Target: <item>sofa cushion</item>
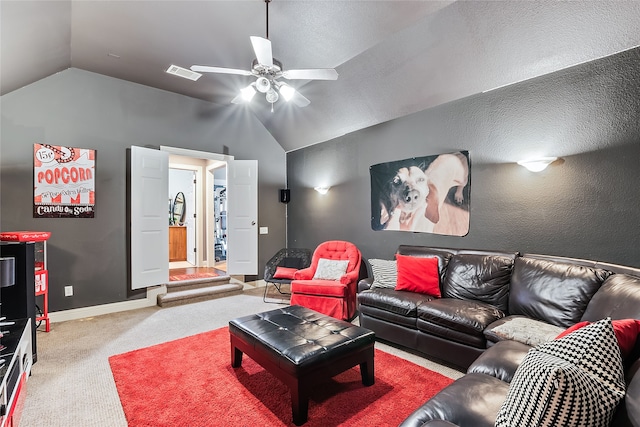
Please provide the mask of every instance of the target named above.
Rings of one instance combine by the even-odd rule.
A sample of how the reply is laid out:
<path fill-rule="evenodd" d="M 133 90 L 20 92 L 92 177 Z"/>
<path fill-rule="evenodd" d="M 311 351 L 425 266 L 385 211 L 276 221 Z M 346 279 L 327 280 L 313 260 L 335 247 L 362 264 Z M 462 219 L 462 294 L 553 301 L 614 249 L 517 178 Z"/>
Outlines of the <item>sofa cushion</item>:
<path fill-rule="evenodd" d="M 376 334 L 380 334 L 380 327 L 382 327 L 388 330 L 396 329 L 398 327 L 405 327 L 415 331 L 417 328 L 416 324 L 417 320 L 416 317 L 409 316 L 405 316 L 375 307 L 364 305 L 359 305 L 358 309 L 360 316 L 360 321 L 362 326 L 363 318 L 364 316 L 378 320 L 378 326 L 375 328 L 366 327 L 370 329 L 375 329 Z M 413 339 L 410 344 L 405 341 L 399 342 L 403 345 L 413 348 L 416 346 Z M 383 323 L 384 326 L 379 326 L 379 323 Z"/>
<path fill-rule="evenodd" d="M 538 425 L 587 426 L 608 426 L 618 403 L 623 399 L 625 391 L 624 376 L 620 354 L 610 319 L 606 319 L 584 327 L 565 337 L 539 346 L 530 350 L 515 374 L 504 402 L 496 418 L 496 427 L 512 427 Z"/>
<path fill-rule="evenodd" d="M 478 301 L 471 301 L 448 298 L 444 298 L 421 302 L 417 307 L 418 329 L 444 338 L 448 338 L 477 347 L 485 347 L 486 341 L 482 331 L 490 324 L 505 315 L 494 306 Z"/>
<path fill-rule="evenodd" d="M 358 304 L 361 305 L 373 307 L 415 319 L 417 316 L 417 306 L 425 301 L 429 301 L 434 298 L 428 295 L 404 291 L 396 291 L 392 289 L 372 289 L 358 293 L 357 298 Z"/>
<path fill-rule="evenodd" d="M 567 264 L 546 260 L 523 257 L 515 258 L 514 268 L 511 279 L 509 298 L 509 313 L 522 315 L 547 322 L 565 328 L 579 322 L 589 302 L 609 274 L 606 270 L 572 264 Z"/>
<path fill-rule="evenodd" d="M 465 375 L 446 387 L 415 411 L 401 423 L 399 427 L 418 427 L 431 420 L 444 420 L 458 426 L 493 427 L 496 415 L 507 393 L 509 384 L 487 375 L 473 373 Z"/>
<path fill-rule="evenodd" d="M 509 383 L 512 379 L 517 369 L 521 364 L 531 347 L 527 345 L 516 341 L 508 340 L 499 342 L 486 350 L 469 366 L 467 373 L 478 373 L 488 375 Z"/>
<path fill-rule="evenodd" d="M 492 305 L 505 312 L 508 305 L 509 285 L 514 259 L 509 257 L 471 254 L 456 254 L 449 261 L 443 287 L 443 296 L 450 298 L 479 301 Z"/>
<path fill-rule="evenodd" d="M 425 294 L 440 298 L 441 294 L 438 267 L 438 261 L 436 257 L 430 258 L 414 257 L 397 254 L 397 279 L 396 290 L 403 290 Z"/>
<path fill-rule="evenodd" d="M 606 278 L 602 285 L 589 302 L 581 320 L 596 321 L 608 317 L 615 319 L 622 319 L 631 318 L 640 319 L 640 277 L 626 274 L 613 274 Z"/>
<path fill-rule="evenodd" d="M 515 315 L 505 317 L 491 324 L 484 330 L 484 334 L 487 339 L 492 342 L 496 342 L 504 340 L 514 340 L 530 346 L 535 346 L 553 340 L 557 335 L 563 331 L 563 328 L 537 320 L 522 316 Z"/>
<path fill-rule="evenodd" d="M 397 266 L 395 260 L 369 259 L 368 262 L 371 267 L 373 277 L 373 281 L 370 288 L 387 288 L 394 289 L 397 281 Z"/>

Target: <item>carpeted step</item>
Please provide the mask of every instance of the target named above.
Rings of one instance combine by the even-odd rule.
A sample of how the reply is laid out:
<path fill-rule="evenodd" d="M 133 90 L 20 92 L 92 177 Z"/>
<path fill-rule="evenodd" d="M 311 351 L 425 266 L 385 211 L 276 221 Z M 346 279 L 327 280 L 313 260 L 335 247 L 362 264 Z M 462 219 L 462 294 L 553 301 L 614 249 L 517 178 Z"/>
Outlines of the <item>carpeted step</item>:
<path fill-rule="evenodd" d="M 209 286 L 225 284 L 229 283 L 231 278 L 225 275 L 226 276 L 211 277 L 199 278 L 186 280 L 176 281 L 171 281 L 166 284 L 167 292 L 175 292 L 184 290 L 195 289 Z"/>
<path fill-rule="evenodd" d="M 209 279 L 207 284 L 207 282 L 195 284 L 193 283 L 182 286 L 172 286 L 170 291 L 157 297 L 157 305 L 164 308 L 209 300 L 243 293 L 243 283 L 229 283 L 228 277 L 226 283 L 220 283 L 220 280 L 213 284 Z"/>

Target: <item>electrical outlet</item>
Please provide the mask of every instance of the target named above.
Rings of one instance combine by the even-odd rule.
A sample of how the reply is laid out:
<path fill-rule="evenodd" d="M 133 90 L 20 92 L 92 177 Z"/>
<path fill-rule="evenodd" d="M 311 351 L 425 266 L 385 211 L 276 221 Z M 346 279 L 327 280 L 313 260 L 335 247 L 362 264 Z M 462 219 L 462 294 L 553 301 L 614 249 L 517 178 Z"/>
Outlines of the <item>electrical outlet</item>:
<path fill-rule="evenodd" d="M 73 286 L 68 285 L 70 286 L 64 286 L 64 293 L 65 297 L 68 297 L 73 296 Z"/>

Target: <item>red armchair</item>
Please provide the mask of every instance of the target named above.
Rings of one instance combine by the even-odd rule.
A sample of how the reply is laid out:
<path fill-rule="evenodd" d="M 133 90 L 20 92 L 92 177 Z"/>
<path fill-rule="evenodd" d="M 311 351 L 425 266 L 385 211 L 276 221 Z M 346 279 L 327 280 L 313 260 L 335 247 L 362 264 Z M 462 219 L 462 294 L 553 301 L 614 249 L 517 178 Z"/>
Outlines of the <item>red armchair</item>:
<path fill-rule="evenodd" d="M 341 320 L 351 320 L 356 315 L 356 301 L 357 283 L 359 278 L 361 259 L 361 253 L 354 244 L 344 241 L 328 241 L 320 244 L 314 251 L 310 267 L 297 271 L 291 284 L 291 305 L 300 305 Z M 323 267 L 329 267 L 335 275 L 331 278 L 326 278 L 328 270 Z M 333 261 L 346 261 L 346 272 L 339 263 Z M 319 262 L 323 268 L 318 269 Z"/>

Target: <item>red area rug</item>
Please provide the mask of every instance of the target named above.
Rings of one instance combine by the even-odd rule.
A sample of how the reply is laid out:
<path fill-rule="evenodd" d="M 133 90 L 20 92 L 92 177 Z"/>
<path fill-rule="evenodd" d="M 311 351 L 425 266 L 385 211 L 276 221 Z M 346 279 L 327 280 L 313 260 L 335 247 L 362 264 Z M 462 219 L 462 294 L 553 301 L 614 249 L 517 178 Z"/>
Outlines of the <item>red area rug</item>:
<path fill-rule="evenodd" d="M 110 357 L 109 361 L 123 408 L 129 427 L 164 426 L 181 427 L 242 426 L 293 426 L 289 391 L 281 382 L 245 355 L 241 368 L 235 369 L 230 366 L 230 349 L 228 328 L 220 329 Z M 310 399 L 307 427 L 347 426 L 386 426 L 397 425 L 415 409 L 438 391 L 453 381 L 449 378 L 377 349 L 375 355 L 375 385 L 368 387 L 363 386 L 358 366 L 321 383 Z"/>

